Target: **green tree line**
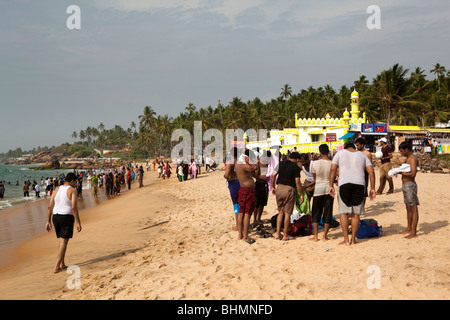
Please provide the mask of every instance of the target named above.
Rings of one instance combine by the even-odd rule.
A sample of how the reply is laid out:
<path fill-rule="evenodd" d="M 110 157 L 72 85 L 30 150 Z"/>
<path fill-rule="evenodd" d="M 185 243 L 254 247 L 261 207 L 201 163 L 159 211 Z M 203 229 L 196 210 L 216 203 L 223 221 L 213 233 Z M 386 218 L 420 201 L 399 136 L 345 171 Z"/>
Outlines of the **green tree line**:
<path fill-rule="evenodd" d="M 139 131 L 136 142 L 140 147 L 146 149 L 151 154 L 170 155 L 171 145 L 171 134 L 175 129 L 182 128 L 189 130 L 192 135 L 194 121 L 202 121 L 202 131 L 212 128 L 219 129 L 224 133 L 226 129 L 278 129 L 295 127 L 295 113 L 300 118 L 323 118 L 328 114 L 333 118 L 340 118 L 345 110 L 350 108 L 350 97 L 353 90 L 358 91 L 360 98 L 360 112 L 365 112 L 369 123 L 382 122 L 392 125 L 416 125 L 424 127 L 433 126 L 438 123 L 450 121 L 450 72 L 438 63 L 429 71 L 435 78 L 427 79 L 424 68 L 418 67 L 411 71 L 398 64 L 394 65 L 388 69 L 383 71 L 370 81 L 365 75 L 361 75 L 354 83 L 352 87 L 344 85 L 337 89 L 328 84 L 318 88 L 308 87 L 295 94 L 290 85 L 286 83 L 280 90 L 280 96 L 269 101 L 263 101 L 257 97 L 252 100 L 244 101 L 238 97 L 234 97 L 226 105 L 219 101 L 216 107 L 211 106 L 198 108 L 190 102 L 177 117 L 173 117 L 157 115 L 151 106 L 146 106 L 139 118 Z"/>
<path fill-rule="evenodd" d="M 367 122 L 382 122 L 392 125 L 416 125 L 424 127 L 431 127 L 438 123 L 447 123 L 450 118 L 450 72 L 437 62 L 429 72 L 432 78 L 427 80 L 426 71 L 421 66 L 409 71 L 398 63 L 378 74 L 371 80 L 362 74 L 351 87 L 344 85 L 337 89 L 328 84 L 317 88 L 311 86 L 296 93 L 288 83 L 281 87 L 279 96 L 268 101 L 263 101 L 257 97 L 252 100 L 244 101 L 238 97 L 234 97 L 226 104 L 219 101 L 217 106 L 199 107 L 190 102 L 178 116 L 158 115 L 151 106 L 145 106 L 142 113 L 126 129 L 116 124 L 113 128 L 107 130 L 102 122 L 96 127 L 88 127 L 78 132 L 73 132 L 72 137 L 76 143 L 81 144 L 93 149 L 120 149 L 128 146 L 136 150 L 136 154 L 150 156 L 158 155 L 169 156 L 172 148 L 171 135 L 175 129 L 187 129 L 192 135 L 194 121 L 202 121 L 202 131 L 212 128 L 218 129 L 225 133 L 226 129 L 279 129 L 295 127 L 295 113 L 300 118 L 323 118 L 328 114 L 333 118 L 340 118 L 345 110 L 350 108 L 350 95 L 353 90 L 358 91 L 360 98 L 360 112 L 366 112 Z M 19 153 L 11 150 L 4 156 L 15 155 Z"/>

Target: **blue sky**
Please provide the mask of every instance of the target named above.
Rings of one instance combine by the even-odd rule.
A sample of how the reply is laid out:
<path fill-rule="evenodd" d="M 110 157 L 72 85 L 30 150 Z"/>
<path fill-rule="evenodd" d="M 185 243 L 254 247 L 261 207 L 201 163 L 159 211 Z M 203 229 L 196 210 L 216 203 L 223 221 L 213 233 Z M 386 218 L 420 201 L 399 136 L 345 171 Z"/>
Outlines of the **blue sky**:
<path fill-rule="evenodd" d="M 1 0 L 0 5 L 0 153 L 19 147 L 29 149 L 39 146 L 50 146 L 72 141 L 72 132 L 103 123 L 107 129 L 117 124 L 126 128 L 139 117 L 146 105 L 150 105 L 158 114 L 176 116 L 191 102 L 197 107 L 217 106 L 219 100 L 226 105 L 235 96 L 245 101 L 258 97 L 265 101 L 278 97 L 284 84 L 289 84 L 295 93 L 310 86 L 317 87 L 329 84 L 338 90 L 342 85 L 352 86 L 361 74 L 370 79 L 397 63 L 411 70 L 419 66 L 429 72 L 437 62 L 449 69 L 450 29 L 448 22 L 450 2 L 433 0 L 425 2 L 416 0 L 381 1 L 223 0 L 50 0 Z M 367 7 L 374 4 L 381 8 L 381 30 L 369 30 L 366 25 Z M 70 30 L 65 26 L 69 15 L 66 11 L 69 5 L 78 5 L 81 10 L 81 30 Z"/>

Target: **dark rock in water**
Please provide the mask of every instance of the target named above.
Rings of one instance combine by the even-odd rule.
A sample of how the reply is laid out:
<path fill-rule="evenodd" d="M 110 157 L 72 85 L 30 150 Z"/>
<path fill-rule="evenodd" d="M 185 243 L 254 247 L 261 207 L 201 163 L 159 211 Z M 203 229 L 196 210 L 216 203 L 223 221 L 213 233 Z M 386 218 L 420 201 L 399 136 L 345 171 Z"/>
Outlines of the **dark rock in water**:
<path fill-rule="evenodd" d="M 61 169 L 61 165 L 59 161 L 60 160 L 51 160 L 53 161 L 49 161 L 45 163 L 44 164 L 44 165 L 39 168 L 43 170 L 50 169 Z"/>

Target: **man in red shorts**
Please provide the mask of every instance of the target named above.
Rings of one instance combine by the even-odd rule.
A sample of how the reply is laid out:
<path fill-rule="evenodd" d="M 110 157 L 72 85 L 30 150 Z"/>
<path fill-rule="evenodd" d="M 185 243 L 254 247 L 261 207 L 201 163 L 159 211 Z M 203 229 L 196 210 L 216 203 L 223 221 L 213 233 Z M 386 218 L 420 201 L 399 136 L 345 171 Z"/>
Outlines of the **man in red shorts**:
<path fill-rule="evenodd" d="M 238 228 L 238 239 L 243 240 L 250 244 L 254 243 L 256 241 L 248 237 L 248 231 L 250 223 L 250 219 L 255 207 L 255 183 L 253 178 L 253 174 L 256 169 L 256 165 L 253 152 L 247 149 L 239 158 L 235 166 L 235 172 L 240 185 L 237 198 L 239 203 Z"/>

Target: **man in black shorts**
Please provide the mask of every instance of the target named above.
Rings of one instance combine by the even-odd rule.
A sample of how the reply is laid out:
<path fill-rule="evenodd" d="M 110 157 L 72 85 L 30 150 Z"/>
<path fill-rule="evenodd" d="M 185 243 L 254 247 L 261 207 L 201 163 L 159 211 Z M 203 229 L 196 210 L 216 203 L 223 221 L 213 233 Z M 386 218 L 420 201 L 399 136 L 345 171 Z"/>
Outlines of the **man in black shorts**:
<path fill-rule="evenodd" d="M 341 244 L 348 245 L 356 244 L 356 234 L 360 225 L 360 216 L 364 210 L 364 197 L 365 181 L 364 174 L 365 168 L 369 174 L 370 190 L 370 200 L 375 200 L 375 187 L 374 174 L 372 164 L 365 154 L 356 150 L 353 143 L 346 143 L 343 150 L 340 150 L 334 157 L 331 164 L 329 184 L 330 184 L 329 193 L 333 198 L 336 194 L 333 186 L 336 176 L 337 170 L 339 167 L 339 177 L 338 182 L 339 192 L 337 193 L 341 227 L 343 232 L 344 240 Z M 348 232 L 349 218 L 351 218 L 351 226 L 352 234 L 350 241 Z"/>
<path fill-rule="evenodd" d="M 67 267 L 64 260 L 69 240 L 73 235 L 73 227 L 76 222 L 78 232 L 82 230 L 77 205 L 77 192 L 75 188 L 78 179 L 74 173 L 68 173 L 65 179 L 64 185 L 57 187 L 53 193 L 49 203 L 46 227 L 47 231 L 51 231 L 53 222 L 57 237 L 60 241 L 58 250 L 56 263 L 54 269 L 54 273 L 58 273 L 68 268 Z"/>

